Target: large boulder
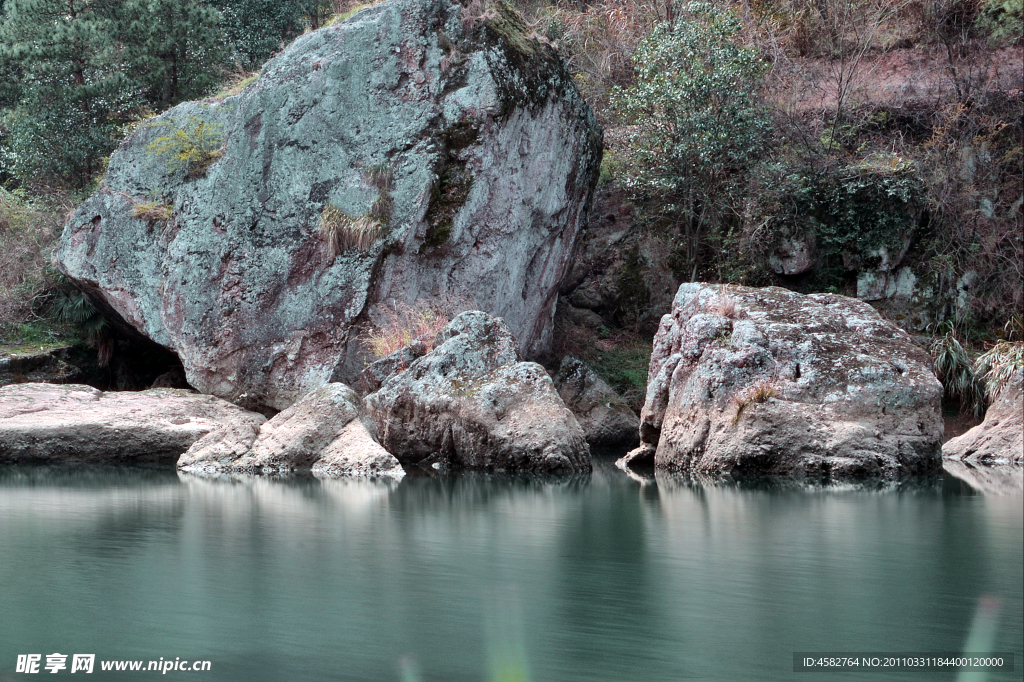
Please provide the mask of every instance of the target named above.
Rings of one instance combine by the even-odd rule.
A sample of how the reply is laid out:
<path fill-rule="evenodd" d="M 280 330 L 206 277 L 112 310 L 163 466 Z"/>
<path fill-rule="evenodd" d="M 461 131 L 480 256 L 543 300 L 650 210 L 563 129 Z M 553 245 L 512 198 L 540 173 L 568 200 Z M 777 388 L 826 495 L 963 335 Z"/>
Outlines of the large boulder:
<path fill-rule="evenodd" d="M 60 269 L 118 324 L 124 323 L 181 356 L 190 386 L 250 408 L 281 410 L 326 381 L 354 381 L 365 361 L 360 336 L 392 302 L 411 304 L 422 297 L 461 296 L 505 320 L 526 356 L 542 352 L 549 343 L 556 295 L 590 204 L 601 155 L 603 134 L 559 57 L 505 3 L 473 2 L 464 6 L 450 0 L 389 0 L 336 24 L 302 36 L 264 67 L 258 79 L 236 96 L 182 104 L 139 126 L 113 154 L 103 185 L 68 220 L 57 257 Z"/>
<path fill-rule="evenodd" d="M 384 447 L 404 464 L 450 466 L 491 471 L 571 473 L 591 470 L 590 452 L 581 427 L 560 399 L 548 374 L 536 363 L 520 361 L 517 342 L 503 321 L 476 310 L 459 315 L 433 339 L 434 348 L 405 365 L 395 365 L 395 373 L 384 380 L 379 389 L 364 399 Z"/>
<path fill-rule="evenodd" d="M 306 470 L 321 476 L 375 477 L 401 479 L 405 474 L 397 459 L 384 450 L 377 441 L 374 423 L 369 418 L 359 396 L 343 383 L 330 383 L 315 390 L 265 423 L 258 430 L 245 430 L 229 427 L 213 432 L 196 442 L 178 461 L 177 468 L 193 473 L 287 473 Z"/>
<path fill-rule="evenodd" d="M 984 421 L 960 436 L 951 439 L 943 445 L 943 454 L 945 458 L 976 464 L 1014 463 L 1019 464 L 1024 460 L 1024 368 L 1013 373 L 1010 379 L 996 390 L 986 411 Z"/>
<path fill-rule="evenodd" d="M 579 360 L 571 356 L 565 356 L 554 379 L 554 383 L 560 397 L 573 413 L 584 432 L 587 441 L 591 446 L 608 448 L 634 446 L 639 442 L 639 419 L 622 398 L 592 370 Z"/>
<path fill-rule="evenodd" d="M 623 466 L 652 461 L 658 469 L 716 475 L 804 475 L 823 478 L 888 477 L 936 471 L 941 467 L 942 421 L 940 407 L 942 388 L 930 368 L 929 358 L 903 331 L 881 318 L 868 304 L 846 297 L 827 294 L 801 295 L 775 286 L 763 289 L 693 283 L 680 286 L 671 313 L 663 317 L 653 348 L 646 401 L 641 416 L 641 446 L 620 461 Z"/>
<path fill-rule="evenodd" d="M 192 444 L 212 431 L 228 428 L 238 431 L 255 432 L 266 417 L 249 412 L 215 397 L 178 389 L 155 389 L 139 392 L 105 392 L 83 385 L 19 384 L 0 388 L 0 463 L 139 462 L 173 464 Z"/>

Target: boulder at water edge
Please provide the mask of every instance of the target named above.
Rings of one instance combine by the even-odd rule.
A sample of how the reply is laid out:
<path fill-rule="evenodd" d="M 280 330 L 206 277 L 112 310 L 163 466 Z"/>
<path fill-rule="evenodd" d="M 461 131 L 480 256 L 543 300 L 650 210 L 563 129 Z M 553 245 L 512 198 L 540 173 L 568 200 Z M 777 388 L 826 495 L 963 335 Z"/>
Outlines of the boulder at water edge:
<path fill-rule="evenodd" d="M 641 446 L 619 461 L 623 466 L 652 461 L 659 469 L 717 475 L 803 475 L 826 478 L 887 477 L 936 471 L 941 467 L 942 420 L 940 410 L 941 386 L 931 370 L 929 358 L 903 331 L 881 318 L 868 304 L 846 297 L 826 294 L 802 295 L 775 286 L 763 289 L 692 283 L 680 286 L 670 314 L 663 317 L 654 342 L 646 401 L 640 419 Z"/>
<path fill-rule="evenodd" d="M 139 392 L 103 392 L 89 386 L 62 384 L 14 384 L 0 388 L 0 463 L 53 463 L 83 462 L 90 463 L 131 462 L 172 463 L 195 442 L 214 430 L 230 429 L 240 432 L 255 433 L 266 418 L 214 397 L 180 389 L 155 389 Z"/>
<path fill-rule="evenodd" d="M 1020 369 L 1012 374 L 1009 380 L 996 390 L 986 411 L 984 421 L 960 436 L 951 439 L 943 445 L 943 454 L 945 458 L 976 464 L 1014 463 L 1019 464 L 1024 460 L 1024 370 Z"/>
<path fill-rule="evenodd" d="M 517 342 L 502 320 L 477 311 L 460 314 L 433 339 L 434 348 L 406 365 L 391 363 L 396 372 L 384 380 L 379 389 L 364 399 L 383 446 L 404 464 L 450 466 L 491 471 L 568 473 L 591 471 L 590 453 L 581 427 L 559 397 L 548 374 L 539 364 L 520 361 Z"/>
<path fill-rule="evenodd" d="M 601 131 L 559 57 L 505 3 L 473 2 L 464 6 L 450 0 L 388 0 L 334 25 L 302 36 L 265 65 L 258 79 L 237 95 L 180 105 L 143 124 L 113 153 L 104 183 L 68 220 L 58 254 L 59 268 L 118 323 L 124 323 L 179 355 L 192 387 L 251 408 L 281 410 L 328 381 L 352 381 L 363 368 L 362 332 L 384 312 L 381 305 L 454 294 L 504 319 L 527 356 L 544 350 L 550 338 L 554 305 L 596 182 L 602 147 Z"/>
<path fill-rule="evenodd" d="M 384 450 L 377 441 L 374 423 L 369 418 L 359 396 L 343 383 L 330 383 L 315 390 L 262 425 L 258 431 L 245 431 L 229 427 L 214 431 L 195 443 L 178 461 L 178 468 L 193 473 L 284 473 L 308 471 L 321 476 L 371 477 L 401 479 L 405 474 L 397 459 Z"/>

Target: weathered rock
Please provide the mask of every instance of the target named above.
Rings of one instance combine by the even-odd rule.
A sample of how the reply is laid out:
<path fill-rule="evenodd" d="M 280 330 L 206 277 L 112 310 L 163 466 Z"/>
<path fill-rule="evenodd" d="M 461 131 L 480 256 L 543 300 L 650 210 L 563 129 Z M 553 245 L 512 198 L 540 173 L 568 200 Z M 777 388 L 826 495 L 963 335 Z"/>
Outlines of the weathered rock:
<path fill-rule="evenodd" d="M 1020 464 L 1024 459 L 1024 370 L 1018 370 L 995 394 L 986 411 L 984 421 L 960 436 L 951 439 L 943 445 L 943 457 L 948 458 L 975 464 L 986 464 L 1010 462 Z"/>
<path fill-rule="evenodd" d="M 615 447 L 636 445 L 639 441 L 639 419 L 619 395 L 586 365 L 574 357 L 565 356 L 553 381 L 561 399 L 573 413 L 584 432 L 587 442 L 593 447 Z"/>
<path fill-rule="evenodd" d="M 571 267 L 561 285 L 558 316 L 573 327 L 596 328 L 607 323 L 637 325 L 653 333 L 661 314 L 668 310 L 679 281 L 672 268 L 674 248 L 671 235 L 655 230 L 633 230 L 633 224 L 639 217 L 631 203 L 629 194 L 609 183 L 595 192 L 594 207 L 585 232 L 578 244 Z"/>
<path fill-rule="evenodd" d="M 287 473 L 307 470 L 319 476 L 364 476 L 401 479 L 405 474 L 398 461 L 380 446 L 376 439 L 374 423 L 369 418 L 358 395 L 343 383 L 331 383 L 317 389 L 255 430 L 229 428 L 211 433 L 194 444 L 178 461 L 178 468 L 193 473 Z"/>
<path fill-rule="evenodd" d="M 776 274 L 793 275 L 801 274 L 810 270 L 817 264 L 816 241 L 816 233 L 809 230 L 806 234 L 782 238 L 768 257 L 768 265 Z"/>
<path fill-rule="evenodd" d="M 59 267 L 106 311 L 181 356 L 190 386 L 253 408 L 285 409 L 305 393 L 329 381 L 354 381 L 366 354 L 358 337 L 382 312 L 383 302 L 406 302 L 452 293 L 473 298 L 476 305 L 504 318 L 528 356 L 548 345 L 556 295 L 590 202 L 601 155 L 601 131 L 560 58 L 503 3 L 459 4 L 450 0 L 388 0 L 335 25 L 306 34 L 265 65 L 258 80 L 235 97 L 182 104 L 138 128 L 112 156 L 104 184 L 68 221 L 58 254 Z M 186 129 L 184 146 L 199 148 L 198 124 L 210 138 L 207 166 L 172 167 L 153 142 Z M 324 210 L 332 206 L 336 233 L 361 244 L 329 246 L 319 227 Z"/>
<path fill-rule="evenodd" d="M 149 462 L 172 463 L 196 441 L 216 429 L 255 430 L 265 419 L 262 415 L 251 413 L 217 398 L 177 389 L 155 389 L 139 392 L 104 392 L 82 385 L 20 384 L 0 388 L 0 463 L 29 462 Z"/>
<path fill-rule="evenodd" d="M 433 339 L 418 338 L 393 353 L 372 363 L 364 369 L 360 376 L 357 386 L 364 395 L 377 391 L 386 380 L 392 376 L 406 370 L 415 360 L 429 352 Z"/>
<path fill-rule="evenodd" d="M 434 339 L 434 349 L 410 363 L 408 368 L 385 379 L 380 389 L 364 399 L 384 447 L 404 464 L 453 466 L 494 471 L 521 472 L 578 472 L 591 470 L 589 450 L 582 429 L 559 397 L 549 376 L 539 364 L 520 361 L 516 340 L 502 320 L 477 311 L 460 314 Z"/>
<path fill-rule="evenodd" d="M 881 318 L 870 306 L 854 299 L 826 294 L 805 296 L 775 287 L 761 289 L 692 283 L 680 286 L 671 313 L 664 317 L 654 343 L 646 402 L 641 415 L 641 446 L 620 461 L 622 465 L 652 460 L 656 467 L 683 472 L 742 475 L 804 475 L 835 478 L 902 475 L 935 471 L 941 466 L 940 448 L 943 426 L 940 411 L 941 386 L 931 371 L 928 355 L 914 344 L 906 333 Z"/>

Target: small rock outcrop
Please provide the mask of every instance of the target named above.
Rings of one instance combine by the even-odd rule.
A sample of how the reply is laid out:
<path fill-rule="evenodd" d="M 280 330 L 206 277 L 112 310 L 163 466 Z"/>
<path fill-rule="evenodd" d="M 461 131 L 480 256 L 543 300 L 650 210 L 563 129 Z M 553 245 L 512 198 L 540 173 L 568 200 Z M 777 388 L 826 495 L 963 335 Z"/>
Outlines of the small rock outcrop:
<path fill-rule="evenodd" d="M 139 462 L 172 464 L 194 443 L 212 431 L 228 428 L 241 431 L 255 431 L 265 419 L 262 415 L 249 412 L 218 398 L 180 389 L 154 389 L 138 392 L 103 392 L 89 386 L 68 384 L 37 384 L 12 385 L 0 388 L 0 463 L 58 463 L 79 462 L 88 463 Z"/>
<path fill-rule="evenodd" d="M 491 471 L 565 473 L 591 471 L 590 453 L 582 429 L 558 396 L 551 379 L 540 365 L 521 361 L 516 340 L 502 320 L 473 310 L 459 315 L 434 338 L 434 349 L 412 360 L 408 366 L 396 365 L 396 373 L 383 380 L 379 389 L 364 399 L 383 446 L 404 464 L 448 466 Z"/>
<path fill-rule="evenodd" d="M 303 35 L 264 66 L 258 79 L 236 96 L 182 104 L 139 126 L 113 154 L 103 185 L 68 220 L 57 256 L 59 266 L 115 323 L 130 326 L 180 357 L 190 386 L 252 409 L 282 410 L 316 387 L 332 381 L 353 382 L 367 357 L 359 337 L 385 314 L 387 305 L 457 295 L 506 320 L 525 356 L 541 353 L 549 344 L 557 290 L 567 269 L 596 184 L 603 134 L 560 57 L 504 2 L 457 3 L 450 0 L 388 0 L 334 25 Z"/>
<path fill-rule="evenodd" d="M 639 419 L 620 396 L 603 380 L 580 360 L 571 356 L 565 356 L 554 379 L 555 387 L 564 403 L 573 413 L 584 432 L 587 442 L 593 447 L 613 448 L 638 445 L 639 439 Z"/>
<path fill-rule="evenodd" d="M 71 346 L 62 346 L 36 350 L 27 350 L 20 352 L 4 353 L 0 352 L 0 386 L 19 383 L 78 383 L 84 379 L 84 372 L 73 364 L 68 357 Z"/>
<path fill-rule="evenodd" d="M 997 390 L 988 407 L 983 422 L 965 433 L 946 442 L 943 446 L 943 457 L 973 464 L 1020 463 L 1024 460 L 1024 370 L 1017 370 L 1011 378 Z"/>
<path fill-rule="evenodd" d="M 318 476 L 374 477 L 400 479 L 405 475 L 400 463 L 377 443 L 374 423 L 369 418 L 359 396 L 343 383 L 330 383 L 312 392 L 256 429 L 243 429 L 230 426 L 210 433 L 195 443 L 178 461 L 178 468 L 193 473 L 289 473 L 299 471 L 309 471 Z"/>
<path fill-rule="evenodd" d="M 940 410 L 941 386 L 931 370 L 929 357 L 900 329 L 882 319 L 868 304 L 846 297 L 827 294 L 802 295 L 780 288 L 753 288 L 693 283 L 680 286 L 671 313 L 663 318 L 653 346 L 646 400 L 641 416 L 641 446 L 620 461 L 620 466 L 648 462 L 663 470 L 716 475 L 792 475 L 825 478 L 888 477 L 937 471 L 941 466 L 942 420 Z"/>

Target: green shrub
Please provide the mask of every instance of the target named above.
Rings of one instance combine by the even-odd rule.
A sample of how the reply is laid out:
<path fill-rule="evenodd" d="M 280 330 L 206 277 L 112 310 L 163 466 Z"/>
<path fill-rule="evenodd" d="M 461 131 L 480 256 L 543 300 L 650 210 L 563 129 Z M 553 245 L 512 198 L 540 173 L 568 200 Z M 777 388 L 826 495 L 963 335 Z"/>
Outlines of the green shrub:
<path fill-rule="evenodd" d="M 756 94 L 766 67 L 755 51 L 739 45 L 740 23 L 733 13 L 704 3 L 691 2 L 682 8 L 681 18 L 673 24 L 663 23 L 638 45 L 633 59 L 636 81 L 632 88 L 615 90 L 612 109 L 627 126 L 624 186 L 638 194 L 660 199 L 664 212 L 681 232 L 687 269 L 695 272 L 705 234 L 719 227 L 733 212 L 743 178 L 751 163 L 765 150 L 771 131 L 771 122 L 758 101 Z"/>
<path fill-rule="evenodd" d="M 646 392 L 650 357 L 652 349 L 650 343 L 632 343 L 605 350 L 599 350 L 594 354 L 587 354 L 587 364 L 622 397 L 631 408 L 638 412 L 642 407 Z"/>
<path fill-rule="evenodd" d="M 934 368 L 943 386 L 946 399 L 958 402 L 962 412 L 971 411 L 977 417 L 983 416 L 986 404 L 986 390 L 985 383 L 980 376 L 970 355 L 957 338 L 954 330 L 949 330 L 933 342 L 931 350 Z"/>
<path fill-rule="evenodd" d="M 926 201 L 924 188 L 915 165 L 911 161 L 895 158 L 878 158 L 849 165 L 830 165 L 823 168 L 793 167 L 777 164 L 763 166 L 756 184 L 757 214 L 752 221 L 759 228 L 747 237 L 764 257 L 786 239 L 796 239 L 814 234 L 819 264 L 817 269 L 842 276 L 843 255 L 861 257 L 861 268 L 872 268 L 883 250 L 894 256 L 902 247 L 905 239 L 917 230 Z"/>
<path fill-rule="evenodd" d="M 196 116 L 189 116 L 182 120 L 157 122 L 152 125 L 171 129 L 169 133 L 156 138 L 149 145 L 147 149 L 149 153 L 163 157 L 166 161 L 169 172 L 174 173 L 184 170 L 187 177 L 197 177 L 205 174 L 209 167 L 223 155 L 224 151 L 222 146 L 224 142 L 222 126 L 204 121 Z"/>
<path fill-rule="evenodd" d="M 92 304 L 83 292 L 76 290 L 66 290 L 57 294 L 52 303 L 51 311 L 58 322 L 78 329 L 86 342 L 96 342 L 105 336 L 108 329 L 107 321 Z"/>
<path fill-rule="evenodd" d="M 978 25 L 997 43 L 1004 43 L 1019 44 L 1024 36 L 1024 0 L 988 0 L 983 6 L 981 15 L 978 20 Z"/>

